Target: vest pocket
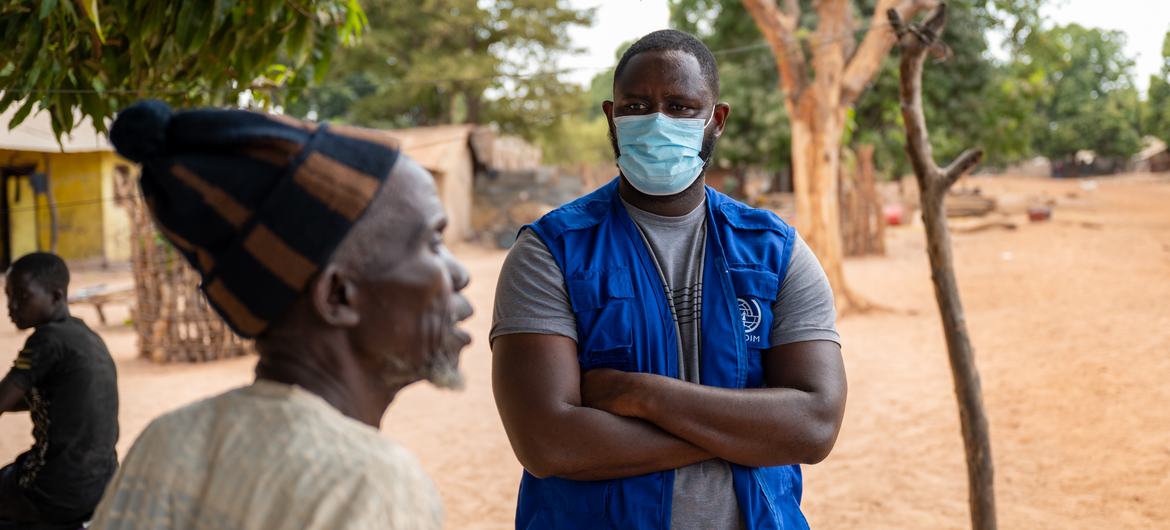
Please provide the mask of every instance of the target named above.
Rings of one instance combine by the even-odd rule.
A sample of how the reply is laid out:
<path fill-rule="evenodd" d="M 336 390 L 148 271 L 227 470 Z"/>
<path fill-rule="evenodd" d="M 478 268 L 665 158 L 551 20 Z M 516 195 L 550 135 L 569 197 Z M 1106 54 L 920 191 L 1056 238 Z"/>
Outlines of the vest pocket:
<path fill-rule="evenodd" d="M 772 305 L 778 295 L 779 287 L 779 276 L 773 272 L 755 269 L 751 265 L 731 266 L 729 272 L 736 297 L 737 306 L 740 313 L 747 349 L 766 349 L 770 347 L 770 337 L 773 320 Z"/>
<path fill-rule="evenodd" d="M 629 270 L 625 268 L 610 268 L 579 272 L 566 279 L 566 285 L 572 308 L 577 319 L 579 361 L 582 371 L 597 368 L 612 368 L 625 371 L 634 371 L 636 367 L 631 349 L 632 343 L 632 324 L 631 303 L 633 292 Z"/>

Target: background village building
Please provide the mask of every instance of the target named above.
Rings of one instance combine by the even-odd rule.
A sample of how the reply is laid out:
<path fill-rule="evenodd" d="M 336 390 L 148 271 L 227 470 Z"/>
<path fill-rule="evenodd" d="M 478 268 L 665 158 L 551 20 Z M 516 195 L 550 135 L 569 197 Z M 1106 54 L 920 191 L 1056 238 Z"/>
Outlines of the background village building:
<path fill-rule="evenodd" d="M 48 113 L 40 113 L 29 117 L 14 129 L 0 128 L 0 173 L 4 177 L 0 192 L 0 265 L 6 268 L 16 257 L 39 250 L 54 251 L 70 262 L 109 263 L 129 260 L 130 256 L 130 222 L 126 211 L 116 203 L 115 167 L 126 162 L 115 154 L 105 137 L 98 134 L 87 118 L 69 135 L 64 136 L 60 144 L 52 133 Z M 19 106 L 13 106 L 0 115 L 0 124 L 7 124 Z M 39 190 L 48 193 L 34 193 L 34 183 Z"/>
<path fill-rule="evenodd" d="M 491 128 L 472 125 L 448 125 L 388 130 L 387 134 L 399 141 L 402 151 L 433 174 L 440 198 L 447 212 L 448 222 L 445 238 L 449 241 L 463 241 L 474 237 L 472 209 L 474 185 L 477 173 L 491 180 L 505 173 L 528 172 L 538 169 L 541 163 L 541 154 L 538 148 L 517 137 L 501 135 Z"/>
<path fill-rule="evenodd" d="M 59 143 L 52 133 L 47 112 L 29 117 L 16 128 L 0 132 L 0 169 L 4 178 L 0 190 L 0 260 L 5 267 L 24 254 L 40 250 L 55 252 L 74 265 L 130 262 L 134 275 L 134 285 L 103 285 L 73 289 L 71 303 L 94 303 L 104 324 L 101 304 L 117 299 L 134 298 L 131 321 L 138 335 L 139 355 L 158 362 L 196 362 L 244 355 L 252 350 L 249 343 L 233 335 L 208 306 L 198 287 L 199 276 L 157 235 L 137 186 L 138 169 L 117 155 L 105 136 L 98 133 L 87 119 Z M 491 129 L 467 124 L 385 131 L 399 142 L 403 151 L 434 175 L 438 192 L 449 216 L 448 241 L 463 241 L 472 237 L 472 195 L 477 172 L 492 178 L 538 170 L 541 159 L 539 149 L 518 138 L 500 135 Z M 0 123 L 8 124 L 17 106 L 0 115 Z"/>
<path fill-rule="evenodd" d="M 1134 156 L 1134 171 L 1144 172 L 1161 172 L 1170 171 L 1170 150 L 1165 142 L 1153 136 L 1148 136 L 1143 139 L 1144 148 Z"/>

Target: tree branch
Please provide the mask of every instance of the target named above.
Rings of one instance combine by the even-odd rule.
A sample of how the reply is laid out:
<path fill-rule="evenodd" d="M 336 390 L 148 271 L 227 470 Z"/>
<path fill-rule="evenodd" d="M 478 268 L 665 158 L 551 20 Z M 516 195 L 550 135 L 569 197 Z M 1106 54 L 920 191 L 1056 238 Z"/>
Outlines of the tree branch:
<path fill-rule="evenodd" d="M 940 169 L 934 160 L 921 101 L 921 81 L 924 63 L 928 53 L 936 54 L 946 48 L 940 38 L 946 19 L 946 3 L 939 5 L 929 19 L 922 25 L 906 24 L 896 10 L 891 8 L 887 12 L 889 23 L 897 39 L 902 55 L 901 64 L 900 102 L 907 135 L 907 150 L 916 173 L 926 176 L 930 186 L 941 185 L 943 192 L 951 187 L 955 181 L 981 161 L 983 153 L 980 149 L 968 149 L 947 166 Z"/>
<path fill-rule="evenodd" d="M 842 79 L 842 105 L 852 106 L 863 91 L 873 80 L 880 68 L 882 61 L 897 41 L 896 37 L 889 29 L 889 25 L 881 16 L 894 8 L 904 18 L 910 18 L 921 11 L 936 6 L 939 0 L 880 0 L 876 6 L 865 36 L 846 66 Z"/>
<path fill-rule="evenodd" d="M 890 27 L 896 36 L 902 55 L 900 66 L 901 80 L 899 98 L 907 138 L 906 149 L 915 173 L 925 178 L 927 183 L 933 186 L 941 173 L 934 160 L 921 102 L 921 83 L 923 66 L 930 43 L 924 42 L 920 32 L 904 24 L 901 17 L 896 9 L 890 8 L 886 11 Z"/>
<path fill-rule="evenodd" d="M 795 35 L 799 24 L 800 10 L 796 0 L 785 0 L 786 12 L 781 11 L 774 0 L 742 0 L 744 7 L 751 15 L 760 31 L 769 43 L 781 77 L 781 87 L 790 101 L 795 102 L 808 84 L 808 77 L 804 53 Z"/>
<path fill-rule="evenodd" d="M 981 161 L 983 154 L 982 150 L 977 148 L 971 148 L 963 152 L 953 161 L 949 165 L 942 169 L 942 175 L 945 187 L 950 188 L 961 176 L 965 174 Z"/>
<path fill-rule="evenodd" d="M 924 25 L 905 24 L 896 9 L 887 9 L 889 24 L 894 29 L 901 52 L 900 71 L 900 99 L 907 142 L 907 151 L 914 169 L 921 197 L 922 215 L 933 284 L 941 318 L 958 406 L 968 474 L 968 499 L 973 530 L 997 530 L 994 488 L 994 473 L 988 424 L 982 398 L 981 385 L 958 288 L 945 208 L 947 190 L 957 178 L 980 161 L 982 153 L 975 149 L 967 150 L 942 171 L 933 161 L 921 101 L 922 70 L 928 52 L 946 50 L 940 39 L 946 20 L 945 4 L 941 4 Z"/>

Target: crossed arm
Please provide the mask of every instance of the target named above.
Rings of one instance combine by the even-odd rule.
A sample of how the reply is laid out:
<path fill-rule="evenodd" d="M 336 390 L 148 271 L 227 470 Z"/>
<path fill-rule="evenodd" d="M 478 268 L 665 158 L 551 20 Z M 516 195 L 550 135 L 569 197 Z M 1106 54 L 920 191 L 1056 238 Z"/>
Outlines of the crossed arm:
<path fill-rule="evenodd" d="M 677 468 L 714 458 L 752 467 L 818 462 L 828 455 L 839 431 L 845 402 L 846 383 L 839 345 L 829 341 L 809 341 L 774 347 L 763 354 L 766 388 L 733 390 L 699 385 L 656 375 L 603 370 L 580 373 L 575 341 L 559 335 L 516 334 L 497 337 L 493 345 L 493 389 L 503 423 L 517 457 L 528 471 L 538 477 L 554 476 L 574 480 L 596 480 L 618 478 Z"/>

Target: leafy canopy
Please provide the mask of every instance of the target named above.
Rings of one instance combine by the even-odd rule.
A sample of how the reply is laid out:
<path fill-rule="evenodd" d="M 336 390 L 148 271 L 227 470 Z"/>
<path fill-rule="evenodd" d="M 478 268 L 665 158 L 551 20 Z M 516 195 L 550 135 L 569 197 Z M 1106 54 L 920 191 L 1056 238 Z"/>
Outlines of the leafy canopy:
<path fill-rule="evenodd" d="M 140 98 L 157 98 L 181 106 L 235 104 L 248 89 L 263 102 L 277 102 L 323 76 L 336 46 L 358 38 L 367 19 L 357 0 L 217 0 L 210 2 L 191 0 L 165 2 L 150 0 L 44 0 L 0 3 L 0 79 L 0 112 L 15 104 L 19 107 L 7 127 L 16 127 L 35 109 L 49 111 L 54 134 L 59 138 L 76 126 L 78 115 L 91 118 L 95 127 L 103 132 L 115 111 Z"/>
<path fill-rule="evenodd" d="M 1170 30 L 1164 37 L 1162 48 L 1162 65 L 1159 71 L 1150 77 L 1147 102 L 1147 109 L 1145 113 L 1143 127 L 1144 132 L 1166 141 L 1170 141 Z"/>
<path fill-rule="evenodd" d="M 1013 69 L 1020 78 L 1041 80 L 1043 89 L 1036 99 L 1034 108 L 1035 146 L 1038 152 L 1054 160 L 1071 158 L 1078 150 L 1087 149 L 1107 157 L 1128 157 L 1140 148 L 1139 117 L 1139 99 L 1132 77 L 1133 61 L 1123 54 L 1125 39 L 1124 33 L 1069 24 L 1035 32 L 1025 40 L 1019 50 Z"/>
<path fill-rule="evenodd" d="M 362 47 L 339 51 L 331 81 L 307 92 L 305 98 L 288 109 L 291 113 L 378 127 L 402 127 L 459 123 L 496 123 L 503 130 L 533 137 L 555 128 L 562 115 L 580 110 L 580 87 L 562 83 L 552 66 L 559 55 L 573 52 L 566 33 L 571 27 L 592 24 L 593 9 L 575 10 L 563 0 L 511 0 L 492 2 L 473 0 L 423 0 L 408 2 L 393 0 L 369 0 L 370 26 Z"/>
<path fill-rule="evenodd" d="M 993 162 L 1020 156 L 1027 145 L 1027 128 L 1021 123 L 1031 110 L 1018 99 L 1032 89 L 1009 80 L 988 53 L 987 32 L 1002 31 L 1012 42 L 1024 40 L 1038 25 L 1038 0 L 956 0 L 952 2 L 946 40 L 954 55 L 945 63 L 927 70 L 923 96 L 925 110 L 932 122 L 932 136 L 939 159 L 954 157 L 963 149 L 976 145 L 984 147 Z M 739 0 L 671 0 L 671 25 L 699 36 L 717 53 L 723 89 L 722 99 L 733 106 L 726 131 L 716 152 L 717 163 L 725 167 L 755 166 L 777 171 L 790 165 L 790 127 L 774 61 L 751 17 Z M 898 103 L 898 58 L 893 54 L 884 57 L 881 70 L 870 88 L 851 111 L 845 143 L 874 143 L 878 168 L 895 174 L 907 171 Z M 818 21 L 811 1 L 801 0 L 801 28 L 796 34 L 807 57 L 816 51 L 817 41 L 812 33 Z M 858 42 L 871 23 L 875 0 L 854 0 L 852 4 L 855 29 L 839 38 Z"/>

